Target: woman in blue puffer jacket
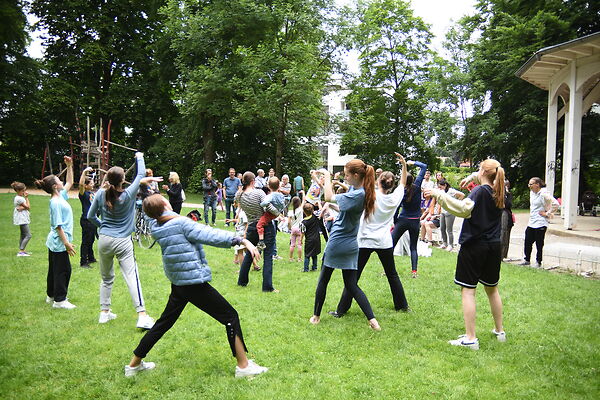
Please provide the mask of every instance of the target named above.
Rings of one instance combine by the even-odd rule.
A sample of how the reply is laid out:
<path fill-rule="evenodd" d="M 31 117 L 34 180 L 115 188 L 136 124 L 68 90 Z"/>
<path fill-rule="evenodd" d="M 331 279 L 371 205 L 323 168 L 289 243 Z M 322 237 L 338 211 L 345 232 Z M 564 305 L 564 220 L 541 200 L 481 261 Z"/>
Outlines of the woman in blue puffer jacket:
<path fill-rule="evenodd" d="M 227 231 L 215 229 L 180 216 L 173 211 L 168 201 L 160 195 L 156 194 L 146 198 L 143 203 L 143 209 L 147 217 L 153 238 L 160 244 L 165 274 L 171 282 L 171 295 L 161 316 L 141 340 L 129 365 L 125 365 L 125 376 L 132 376 L 143 370 L 155 368 L 155 363 L 141 361 L 158 341 L 175 323 L 187 304 L 191 303 L 214 318 L 225 326 L 231 350 L 237 361 L 235 377 L 253 376 L 266 372 L 267 368 L 258 365 L 246 357 L 246 349 L 237 312 L 218 291 L 208 283 L 211 279 L 211 271 L 207 263 L 202 244 L 206 244 L 224 248 L 242 244 L 255 259 L 261 257 L 252 243 Z"/>

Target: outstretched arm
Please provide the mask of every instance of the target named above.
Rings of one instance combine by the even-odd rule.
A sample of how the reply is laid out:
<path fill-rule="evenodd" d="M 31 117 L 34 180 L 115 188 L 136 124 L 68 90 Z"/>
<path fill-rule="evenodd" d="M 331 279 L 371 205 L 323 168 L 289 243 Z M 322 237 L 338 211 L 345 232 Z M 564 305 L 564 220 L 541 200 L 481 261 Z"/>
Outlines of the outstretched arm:
<path fill-rule="evenodd" d="M 67 171 L 66 180 L 64 187 L 64 189 L 68 192 L 71 188 L 74 182 L 73 169 L 73 163 L 71 157 L 65 156 L 64 157 L 64 161 L 67 167 Z"/>
<path fill-rule="evenodd" d="M 92 169 L 91 167 L 86 167 L 82 172 L 80 177 L 79 184 L 79 195 L 83 195 L 85 191 L 85 181 L 88 176 L 88 173 L 93 170 Z"/>

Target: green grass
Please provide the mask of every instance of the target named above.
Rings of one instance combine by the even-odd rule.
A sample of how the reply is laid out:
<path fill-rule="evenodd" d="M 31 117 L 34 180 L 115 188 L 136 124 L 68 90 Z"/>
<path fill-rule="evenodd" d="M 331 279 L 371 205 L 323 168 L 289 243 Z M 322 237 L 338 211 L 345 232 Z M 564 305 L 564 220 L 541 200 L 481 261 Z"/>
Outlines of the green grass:
<path fill-rule="evenodd" d="M 433 257 L 420 259 L 420 278 L 411 280 L 408 257 L 397 258 L 397 265 L 413 312 L 408 314 L 394 312 L 387 282 L 377 258 L 373 256 L 360 282 L 384 330 L 374 333 L 355 304 L 343 319 L 333 319 L 324 313 L 334 308 L 342 289 L 341 275 L 336 271 L 330 284 L 322 322 L 317 326 L 310 325 L 317 274 L 300 272 L 301 264 L 277 261 L 274 268 L 274 286 L 282 291 L 278 294 L 261 293 L 261 273 L 252 271 L 248 288 L 237 287 L 232 250 L 206 248 L 213 275 L 213 284 L 234 306 L 240 314 L 244 335 L 252 358 L 271 369 L 266 375 L 250 380 L 233 378 L 234 365 L 223 326 L 190 305 L 178 321 L 146 358 L 157 363 L 157 369 L 126 380 L 122 371 L 143 333 L 135 328 L 136 317 L 125 285 L 118 271 L 113 292 L 113 310 L 119 317 L 104 326 L 97 323 L 99 280 L 98 265 L 89 271 L 78 267 L 78 258 L 72 258 L 73 271 L 68 298 L 78 307 L 74 310 L 53 310 L 44 302 L 47 265 L 48 197 L 32 196 L 32 258 L 16 258 L 18 228 L 12 225 L 12 195 L 0 194 L 0 211 L 4 228 L 0 234 L 0 342 L 0 398 L 9 399 L 149 398 L 172 399 L 359 399 L 428 398 L 451 399 L 549 399 L 600 398 L 600 334 L 600 281 L 504 265 L 501 282 L 507 343 L 498 343 L 489 332 L 493 325 L 488 303 L 482 290 L 478 293 L 478 335 L 481 347 L 479 351 L 452 347 L 446 343 L 463 331 L 459 289 L 452 282 L 456 255 L 434 250 Z M 169 284 L 163 274 L 159 249 L 141 250 L 135 247 L 148 312 L 158 318 L 169 294 Z M 73 199 L 76 245 L 80 245 L 79 202 Z M 278 234 L 279 253 L 285 257 L 287 234 Z"/>

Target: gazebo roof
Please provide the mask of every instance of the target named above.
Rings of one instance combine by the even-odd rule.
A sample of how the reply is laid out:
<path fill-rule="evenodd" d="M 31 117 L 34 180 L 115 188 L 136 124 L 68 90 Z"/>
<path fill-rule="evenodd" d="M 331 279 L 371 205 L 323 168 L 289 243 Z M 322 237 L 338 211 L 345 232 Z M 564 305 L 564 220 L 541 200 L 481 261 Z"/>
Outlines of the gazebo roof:
<path fill-rule="evenodd" d="M 581 58 L 591 56 L 596 54 L 600 54 L 600 31 L 592 34 L 560 44 L 541 49 L 531 56 L 527 62 L 516 71 L 515 75 L 544 90 L 549 90 L 552 77 L 568 64 L 571 61 Z"/>

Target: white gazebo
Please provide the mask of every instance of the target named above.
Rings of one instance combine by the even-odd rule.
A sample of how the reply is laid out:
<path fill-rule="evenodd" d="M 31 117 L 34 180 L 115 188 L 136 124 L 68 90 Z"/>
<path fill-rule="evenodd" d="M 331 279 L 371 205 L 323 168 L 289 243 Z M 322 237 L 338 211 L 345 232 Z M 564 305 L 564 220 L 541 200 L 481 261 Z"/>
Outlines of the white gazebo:
<path fill-rule="evenodd" d="M 562 189 L 561 193 L 565 228 L 573 229 L 576 225 L 579 185 L 581 142 L 581 122 L 583 115 L 589 111 L 593 104 L 600 102 L 600 31 L 593 34 L 539 50 L 516 72 L 517 76 L 548 92 L 548 111 L 545 179 L 549 192 L 553 192 L 555 180 L 557 123 L 564 115 L 564 144 L 562 164 Z M 558 111 L 558 97 L 562 98 L 564 106 Z"/>

